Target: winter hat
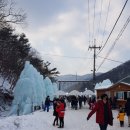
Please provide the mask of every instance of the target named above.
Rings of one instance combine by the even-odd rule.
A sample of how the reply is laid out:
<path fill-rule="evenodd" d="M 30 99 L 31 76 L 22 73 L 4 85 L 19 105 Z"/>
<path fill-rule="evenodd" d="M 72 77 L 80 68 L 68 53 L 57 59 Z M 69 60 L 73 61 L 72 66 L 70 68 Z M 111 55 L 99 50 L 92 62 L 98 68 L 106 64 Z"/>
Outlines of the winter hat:
<path fill-rule="evenodd" d="M 102 94 L 101 97 L 102 101 L 104 97 L 107 97 L 108 99 L 108 95 L 106 94 Z"/>

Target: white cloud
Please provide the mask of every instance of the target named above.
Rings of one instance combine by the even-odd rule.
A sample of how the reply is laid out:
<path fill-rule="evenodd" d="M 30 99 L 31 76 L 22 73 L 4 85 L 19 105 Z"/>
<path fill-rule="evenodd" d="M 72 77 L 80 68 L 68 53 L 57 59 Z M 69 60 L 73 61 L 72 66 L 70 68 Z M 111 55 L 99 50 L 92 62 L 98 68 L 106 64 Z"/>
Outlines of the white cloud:
<path fill-rule="evenodd" d="M 59 10 L 53 19 L 51 18 L 52 21 L 48 21 L 48 23 L 46 24 L 41 24 L 36 30 L 32 29 L 33 27 L 29 26 L 29 28 L 24 31 L 30 41 L 32 46 L 41 52 L 51 54 L 47 56 L 44 55 L 44 59 L 45 58 L 53 62 L 58 67 L 62 74 L 66 73 L 70 73 L 78 71 L 81 74 L 86 72 L 90 73 L 92 68 L 93 68 L 93 60 L 90 61 L 81 59 L 69 59 L 61 57 L 56 56 L 52 56 L 50 55 L 73 56 L 82 57 L 86 56 L 85 54 L 86 50 L 89 59 L 90 53 L 93 55 L 93 51 L 89 51 L 89 53 L 87 50 L 89 45 L 88 40 L 89 42 L 88 35 L 88 11 L 87 7 L 88 7 L 86 3 L 84 3 L 86 8 L 85 9 L 81 9 L 83 6 L 76 6 L 71 9 L 69 8 L 68 10 L 64 11 Z M 111 59 L 124 61 L 129 59 L 128 57 L 130 48 L 130 44 L 129 43 L 130 39 L 129 35 L 130 33 L 129 28 L 130 26 L 128 26 L 123 35 L 119 40 L 118 42 L 110 54 L 108 58 L 112 58 Z M 103 31 L 107 13 L 108 3 L 110 1 L 105 1 L 103 0 L 102 13 L 100 24 L 100 29 L 99 26 L 99 20 L 100 16 L 101 2 L 102 0 L 98 1 L 96 1 L 96 9 L 95 7 L 96 13 L 94 27 L 95 27 L 94 32 L 95 37 L 97 46 L 101 45 Z M 123 0 L 113 1 L 111 0 L 108 18 L 104 38 L 104 43 L 108 36 L 123 6 L 124 2 L 121 1 Z M 101 51 L 100 56 L 105 57 L 108 51 L 111 47 L 119 32 L 123 26 L 128 16 L 130 9 L 128 4 L 121 17 L 121 18 L 118 23 L 109 40 L 102 52 Z M 93 30 L 93 18 L 94 12 L 93 7 L 94 5 L 92 1 L 90 3 L 90 30 L 91 36 L 92 38 Z M 105 61 L 105 62 L 101 68 L 100 71 L 104 71 L 105 69 L 103 68 L 108 68 L 110 67 L 111 69 L 117 65 L 117 63 L 112 65 L 110 61 Z M 96 64 L 99 65 L 103 59 L 99 58 L 96 60 Z M 74 2 L 70 2 L 70 7 L 71 5 Z M 42 15 L 41 18 L 42 20 Z M 99 33 L 98 30 L 99 29 Z"/>

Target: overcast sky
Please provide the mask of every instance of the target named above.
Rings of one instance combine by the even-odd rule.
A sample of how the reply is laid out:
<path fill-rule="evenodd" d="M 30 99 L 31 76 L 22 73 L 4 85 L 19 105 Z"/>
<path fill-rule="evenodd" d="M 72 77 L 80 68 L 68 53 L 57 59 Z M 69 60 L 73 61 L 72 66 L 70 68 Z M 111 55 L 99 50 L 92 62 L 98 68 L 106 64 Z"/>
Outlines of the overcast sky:
<path fill-rule="evenodd" d="M 68 74 L 76 74 L 81 75 L 85 74 L 92 73 L 93 67 L 93 50 L 88 50 L 89 46 L 93 46 L 95 44 L 93 39 L 97 39 L 95 41 L 96 46 L 103 46 L 122 9 L 124 4 L 126 0 L 17 0 L 17 7 L 23 9 L 27 15 L 26 23 L 29 25 L 24 28 L 17 28 L 18 31 L 25 33 L 31 44 L 31 46 L 37 50 L 45 61 L 51 61 L 51 67 L 56 67 L 61 74 L 61 75 Z M 109 50 L 112 46 L 118 35 L 126 22 L 126 21 L 130 14 L 130 2 L 129 0 L 114 30 L 110 38 L 105 46 L 101 52 L 96 59 L 96 66 L 97 72 L 106 72 L 121 64 L 121 62 L 127 62 L 130 58 L 130 25 L 128 25 L 120 38 L 116 43 L 114 47 L 108 57 L 108 59 L 119 61 L 120 62 L 109 61 L 111 60 L 106 60 L 98 70 L 98 68 L 104 58 L 100 57 L 105 57 Z M 100 52 L 97 48 L 96 53 Z"/>

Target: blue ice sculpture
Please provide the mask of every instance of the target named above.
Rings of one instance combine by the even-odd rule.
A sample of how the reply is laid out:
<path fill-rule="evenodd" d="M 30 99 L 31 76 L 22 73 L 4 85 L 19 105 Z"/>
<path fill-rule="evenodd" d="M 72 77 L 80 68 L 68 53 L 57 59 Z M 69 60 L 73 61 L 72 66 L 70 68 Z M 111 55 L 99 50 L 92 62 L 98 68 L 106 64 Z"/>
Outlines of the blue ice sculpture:
<path fill-rule="evenodd" d="M 50 99 L 53 100 L 54 96 L 54 91 L 53 86 L 51 81 L 47 76 L 44 80 L 45 85 L 46 89 L 46 92 L 47 96 L 50 96 Z"/>
<path fill-rule="evenodd" d="M 55 93 L 59 90 L 58 89 L 57 83 L 54 82 L 53 84 L 52 82 L 54 94 L 57 94 Z"/>
<path fill-rule="evenodd" d="M 45 101 L 46 96 L 48 95 L 52 98 L 57 89 L 55 85 L 55 90 L 53 87 L 51 80 L 47 77 L 44 79 L 42 75 L 31 65 L 29 61 L 26 61 L 25 66 L 22 72 L 21 73 L 20 77 L 17 82 L 15 87 L 14 88 L 14 100 L 13 100 L 11 109 L 9 115 L 22 115 L 31 113 L 34 109 L 34 106 L 42 106 L 42 102 L 43 104 Z"/>

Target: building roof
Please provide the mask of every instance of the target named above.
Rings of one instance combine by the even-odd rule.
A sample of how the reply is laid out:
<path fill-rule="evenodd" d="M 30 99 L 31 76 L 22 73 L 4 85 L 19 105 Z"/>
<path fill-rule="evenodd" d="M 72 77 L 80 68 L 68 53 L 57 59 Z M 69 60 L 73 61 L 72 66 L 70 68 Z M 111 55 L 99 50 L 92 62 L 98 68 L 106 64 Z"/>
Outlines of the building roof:
<path fill-rule="evenodd" d="M 94 89 L 97 90 L 99 90 L 106 89 L 112 86 L 110 85 L 103 85 L 105 86 L 101 86 Z"/>

